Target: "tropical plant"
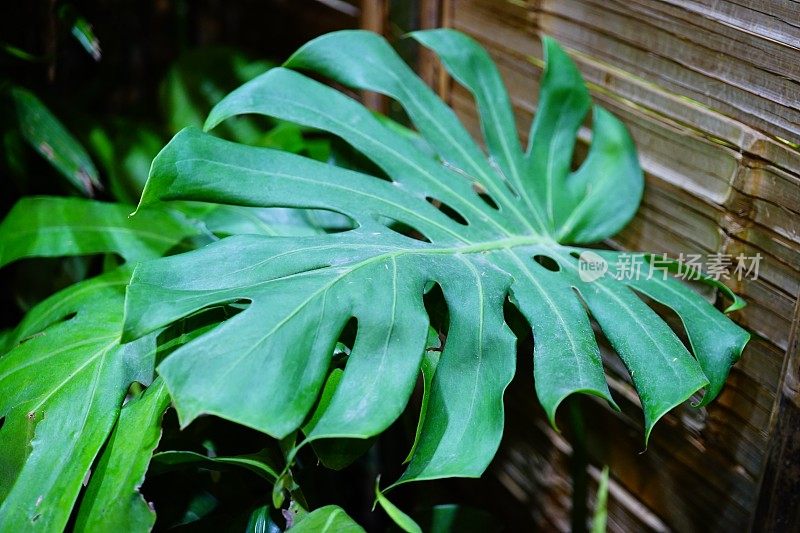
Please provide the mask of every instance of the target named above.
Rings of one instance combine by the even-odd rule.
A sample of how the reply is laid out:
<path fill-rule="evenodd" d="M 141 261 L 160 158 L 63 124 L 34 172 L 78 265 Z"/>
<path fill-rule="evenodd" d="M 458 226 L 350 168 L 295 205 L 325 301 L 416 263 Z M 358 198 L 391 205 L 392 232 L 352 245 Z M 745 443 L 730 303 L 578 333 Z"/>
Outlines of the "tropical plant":
<path fill-rule="evenodd" d="M 635 214 L 643 191 L 643 177 L 630 136 L 620 121 L 591 100 L 576 66 L 552 38 L 543 40 L 547 64 L 526 151 L 521 150 L 508 96 L 490 56 L 475 41 L 453 30 L 412 33 L 476 99 L 487 156 L 449 109 L 376 34 L 360 31 L 335 32 L 309 42 L 287 61 L 237 88 L 209 113 L 207 131 L 238 115 L 261 115 L 324 131 L 346 142 L 368 161 L 352 169 L 281 150 L 243 145 L 189 128 L 177 134 L 155 159 L 135 216 L 127 219 L 122 206 L 69 206 L 77 200 L 34 200 L 14 210 L 0 227 L 0 263 L 36 255 L 115 253 L 126 259 L 123 265 L 59 293 L 33 309 L 18 328 L 4 336 L 5 354 L 0 360 L 0 438 L 9 444 L 3 458 L 0 521 L 11 528 L 63 528 L 86 480 L 75 524 L 85 530 L 151 527 L 155 518 L 137 491 L 158 442 L 162 414 L 171 401 L 183 429 L 205 414 L 254 429 L 279 441 L 279 453 L 229 457 L 165 451 L 156 454 L 150 469 L 197 464 L 249 468 L 274 486 L 270 505 L 281 508 L 287 493 L 298 518 L 285 521 L 310 531 L 336 520 L 344 528 L 358 528 L 335 506 L 309 512 L 293 473 L 295 461 L 309 443 L 323 464 L 338 468 L 350 463 L 405 411 L 421 371 L 425 390 L 407 470 L 394 484 L 447 477 L 480 477 L 497 450 L 503 429 L 503 395 L 516 367 L 516 340 L 503 313 L 509 301 L 533 329 L 535 391 L 552 425 L 561 402 L 575 392 L 600 397 L 616 407 L 607 385 L 592 319 L 628 368 L 644 411 L 644 440 L 663 414 L 705 388 L 700 406 L 716 397 L 749 335 L 685 285 L 669 277 L 587 278 L 581 274 L 582 257 L 604 261 L 610 271 L 627 259 L 619 252 L 584 248 L 618 233 Z M 387 123 L 346 95 L 301 73 L 307 71 L 348 87 L 379 92 L 400 102 L 417 133 Z M 591 109 L 592 141 L 586 160 L 574 171 L 571 166 L 577 132 Z M 671 307 L 683 322 L 691 351 L 643 298 Z M 212 224 L 210 212 L 238 217 L 259 214 L 264 225 Z M 417 526 L 379 492 L 377 502 L 408 531 Z M 733 300 L 730 311 L 744 303 L 722 284 L 695 272 Z M 261 507 L 249 519 L 265 528 L 273 522 Z M 321 214 L 320 210 L 349 218 L 352 229 Z M 159 257 L 207 242 L 214 241 L 194 251 Z M 686 268 L 672 263 L 660 265 L 675 272 Z"/>

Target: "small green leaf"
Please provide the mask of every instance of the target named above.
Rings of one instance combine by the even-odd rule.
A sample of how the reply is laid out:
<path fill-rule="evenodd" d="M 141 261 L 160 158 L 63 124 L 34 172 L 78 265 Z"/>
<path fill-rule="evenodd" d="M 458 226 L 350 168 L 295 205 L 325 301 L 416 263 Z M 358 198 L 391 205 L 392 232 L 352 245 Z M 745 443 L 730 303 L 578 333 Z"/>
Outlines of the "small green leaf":
<path fill-rule="evenodd" d="M 156 453 L 153 457 L 153 464 L 152 471 L 155 475 L 175 469 L 191 467 L 198 467 L 210 469 L 224 469 L 233 467 L 247 469 L 271 483 L 275 482 L 279 477 L 281 466 L 278 460 L 265 450 L 259 453 L 239 456 L 227 456 L 211 457 L 188 451 L 167 451 Z"/>
<path fill-rule="evenodd" d="M 269 513 L 270 509 L 268 506 L 261 506 L 252 512 L 248 521 L 246 528 L 246 533 L 280 533 L 281 530 L 272 520 Z"/>
<path fill-rule="evenodd" d="M 146 180 L 152 160 L 163 145 L 162 138 L 155 129 L 143 123 L 118 119 L 102 127 L 96 127 L 91 130 L 88 137 L 88 145 L 108 181 L 110 191 L 116 200 L 122 203 L 136 203 L 140 196 Z"/>
<path fill-rule="evenodd" d="M 608 513 L 607 508 L 607 504 L 609 480 L 609 466 L 604 466 L 601 475 L 597 491 L 594 515 L 593 514 L 591 533 L 605 533 Z"/>
<path fill-rule="evenodd" d="M 93 196 L 95 191 L 102 188 L 97 171 L 91 159 L 79 142 L 73 137 L 61 123 L 33 93 L 15 86 L 10 92 L 15 105 L 20 128 L 26 141 L 72 184 L 86 196 Z"/>
<path fill-rule="evenodd" d="M 364 533 L 365 530 L 349 517 L 344 510 L 337 506 L 333 505 L 329 505 L 313 511 L 304 516 L 294 525 L 287 530 L 293 533 Z"/>
<path fill-rule="evenodd" d="M 12 56 L 16 58 L 24 61 L 37 63 L 42 62 L 46 60 L 46 58 L 41 56 L 36 55 L 14 46 L 7 43 L 0 43 L 0 49 Z"/>
<path fill-rule="evenodd" d="M 392 503 L 380 490 L 379 485 L 379 478 L 377 478 L 375 486 L 375 496 L 377 501 L 397 526 L 407 533 L 422 533 L 422 530 L 418 524 L 409 516 Z"/>
<path fill-rule="evenodd" d="M 72 34 L 81 45 L 92 57 L 96 61 L 100 61 L 102 56 L 99 41 L 94 32 L 92 26 L 84 17 L 77 16 L 72 26 L 71 31 Z"/>

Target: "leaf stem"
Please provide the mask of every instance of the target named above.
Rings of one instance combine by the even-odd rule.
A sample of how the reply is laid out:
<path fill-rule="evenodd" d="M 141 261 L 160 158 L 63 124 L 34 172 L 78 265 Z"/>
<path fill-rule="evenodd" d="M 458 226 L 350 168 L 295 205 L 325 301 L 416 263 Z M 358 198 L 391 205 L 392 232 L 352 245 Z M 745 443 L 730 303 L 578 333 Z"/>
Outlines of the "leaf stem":
<path fill-rule="evenodd" d="M 579 398 L 573 396 L 569 401 L 569 421 L 572 438 L 572 451 L 571 464 L 572 488 L 571 529 L 573 533 L 585 533 L 587 521 L 587 504 L 588 462 L 584 419 L 580 407 Z"/>

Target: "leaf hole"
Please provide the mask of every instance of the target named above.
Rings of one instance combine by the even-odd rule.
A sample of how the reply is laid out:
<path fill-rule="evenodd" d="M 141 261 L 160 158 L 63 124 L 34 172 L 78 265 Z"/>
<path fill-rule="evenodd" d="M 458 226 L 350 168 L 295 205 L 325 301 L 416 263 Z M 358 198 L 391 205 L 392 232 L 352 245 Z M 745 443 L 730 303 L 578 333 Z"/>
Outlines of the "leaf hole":
<path fill-rule="evenodd" d="M 576 251 L 572 251 L 568 254 L 572 257 L 576 259 L 578 259 L 580 258 L 580 254 Z"/>
<path fill-rule="evenodd" d="M 303 211 L 306 218 L 314 225 L 320 228 L 328 234 L 334 234 L 349 231 L 359 226 L 353 219 L 346 215 L 335 211 L 318 209 L 308 209 Z"/>
<path fill-rule="evenodd" d="M 157 336 L 157 344 L 156 365 L 160 364 L 164 359 L 177 349 L 203 334 L 204 334 L 246 309 L 252 302 L 248 299 L 239 299 L 233 301 L 208 307 L 194 313 L 171 325 Z"/>
<path fill-rule="evenodd" d="M 402 222 L 394 220 L 390 220 L 386 226 L 389 230 L 409 238 L 426 243 L 431 243 L 432 241 L 420 231 Z"/>
<path fill-rule="evenodd" d="M 572 156 L 570 167 L 573 172 L 577 171 L 583 164 L 587 157 L 589 149 L 589 144 L 580 141 L 576 143 Z"/>
<path fill-rule="evenodd" d="M 629 287 L 634 294 L 647 305 L 669 326 L 684 345 L 689 353 L 696 358 L 687 331 L 681 318 L 672 308 L 657 301 L 640 292 L 634 287 Z"/>
<path fill-rule="evenodd" d="M 482 201 L 490 207 L 495 210 L 499 210 L 499 206 L 494 200 L 485 190 L 481 185 L 477 183 L 473 183 L 472 188 Z"/>
<path fill-rule="evenodd" d="M 533 260 L 540 265 L 546 269 L 552 272 L 559 272 L 561 269 L 559 263 L 551 257 L 542 254 L 538 254 L 533 256 Z"/>
<path fill-rule="evenodd" d="M 532 330 L 531 326 L 519 309 L 516 304 L 512 294 L 508 293 L 504 301 L 503 308 L 503 314 L 505 322 L 520 342 L 525 340 L 532 334 Z"/>
<path fill-rule="evenodd" d="M 431 197 L 426 197 L 426 201 L 435 207 L 449 218 L 455 222 L 463 226 L 467 226 L 469 224 L 467 220 L 457 211 L 451 207 L 447 204 L 441 201 Z"/>
<path fill-rule="evenodd" d="M 64 315 L 64 316 L 45 325 L 42 329 L 27 336 L 23 338 L 19 341 L 18 345 L 21 345 L 37 337 L 41 336 L 46 335 L 48 330 L 56 326 L 67 322 L 73 319 L 77 316 L 77 312 L 73 311 Z"/>
<path fill-rule="evenodd" d="M 358 321 L 356 317 L 350 317 L 344 326 L 334 347 L 332 353 L 331 368 L 343 368 L 356 342 L 358 331 Z"/>
<path fill-rule="evenodd" d="M 572 287 L 574 293 L 587 315 L 592 330 L 600 351 L 605 371 L 611 370 L 612 374 L 630 383 L 630 376 L 629 371 L 607 337 L 591 311 L 588 304 L 578 288 Z"/>
<path fill-rule="evenodd" d="M 423 299 L 424 306 L 429 317 L 431 327 L 438 333 L 442 343 L 442 349 L 449 326 L 449 312 L 441 286 L 437 283 L 432 283 L 426 290 Z"/>
<path fill-rule="evenodd" d="M 327 160 L 328 164 L 338 167 L 361 172 L 383 181 L 392 182 L 391 177 L 374 161 L 369 157 L 358 150 L 339 137 L 333 136 L 330 140 L 330 152 Z"/>

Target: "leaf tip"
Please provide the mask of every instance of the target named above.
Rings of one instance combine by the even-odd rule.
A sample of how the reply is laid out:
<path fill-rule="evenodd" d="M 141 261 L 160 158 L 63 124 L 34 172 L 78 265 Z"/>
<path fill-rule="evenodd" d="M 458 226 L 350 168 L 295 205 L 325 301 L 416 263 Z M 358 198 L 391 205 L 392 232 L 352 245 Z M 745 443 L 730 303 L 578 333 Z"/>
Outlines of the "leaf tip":
<path fill-rule="evenodd" d="M 743 309 L 747 306 L 747 302 L 742 298 L 734 293 L 730 293 L 733 295 L 733 301 L 724 311 L 725 314 L 729 314 L 736 311 Z"/>
<path fill-rule="evenodd" d="M 684 402 L 690 399 L 694 394 L 703 389 L 708 387 L 712 384 L 707 377 L 701 374 L 702 378 L 692 390 L 687 393 L 685 392 L 678 397 L 668 401 L 652 411 L 656 414 L 652 415 L 646 410 L 644 410 L 645 428 L 644 440 L 645 448 L 642 452 L 646 451 L 652 431 L 658 422 L 662 418 L 673 409 Z"/>
<path fill-rule="evenodd" d="M 556 422 L 556 416 L 558 409 L 565 401 L 568 397 L 580 395 L 593 396 L 607 401 L 614 411 L 620 412 L 621 410 L 612 397 L 608 389 L 603 390 L 598 388 L 584 388 L 570 391 L 548 406 L 546 406 L 545 402 L 541 402 L 545 410 L 548 421 L 551 427 L 560 434 L 560 430 Z"/>
<path fill-rule="evenodd" d="M 218 106 L 214 106 L 205 121 L 203 125 L 202 132 L 208 132 L 218 125 L 224 119 L 219 116 L 221 113 L 217 112 Z"/>

